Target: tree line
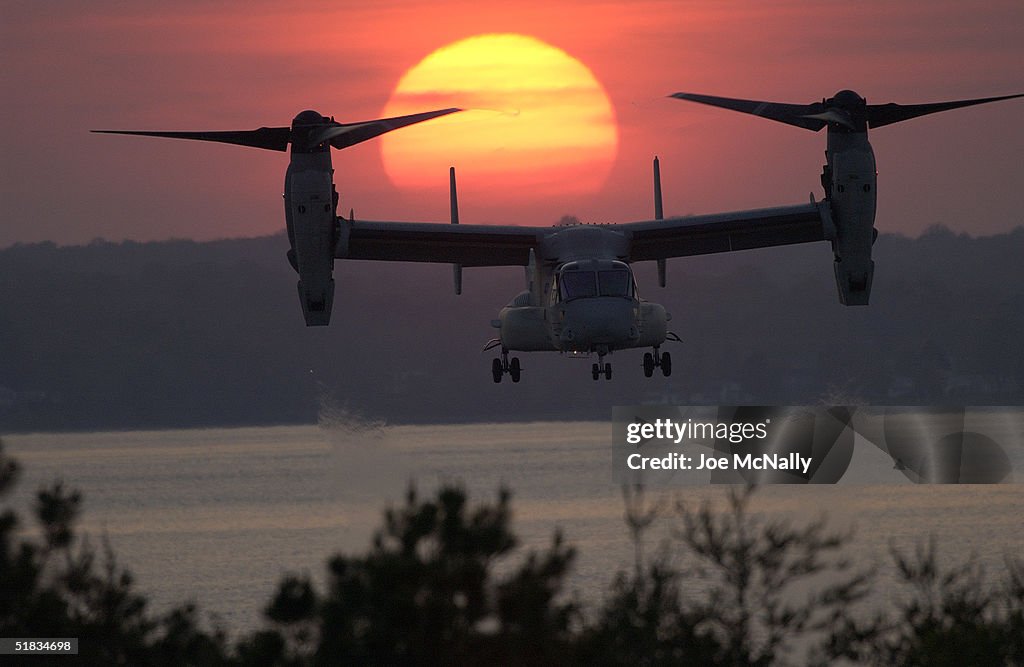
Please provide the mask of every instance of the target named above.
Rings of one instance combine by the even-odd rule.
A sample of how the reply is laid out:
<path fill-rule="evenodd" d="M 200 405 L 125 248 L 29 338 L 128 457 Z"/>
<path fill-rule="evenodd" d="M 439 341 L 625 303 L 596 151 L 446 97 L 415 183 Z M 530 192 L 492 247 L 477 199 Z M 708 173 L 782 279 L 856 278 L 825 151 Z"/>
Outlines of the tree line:
<path fill-rule="evenodd" d="M 826 394 L 841 394 L 878 405 L 1004 405 L 1024 403 L 1024 283 L 1019 259 L 1024 253 L 1024 230 L 976 239 L 937 228 L 915 239 L 883 234 L 875 245 L 876 273 L 870 307 L 849 309 L 838 304 L 828 246 L 813 244 L 670 260 L 668 288 L 658 289 L 651 263 L 635 264 L 642 297 L 665 304 L 682 342 L 670 345 L 676 367 L 671 378 L 643 378 L 640 349 L 613 354 L 614 382 L 593 383 L 588 365 L 547 353 L 525 354 L 522 384 L 492 386 L 489 356 L 480 351 L 494 331 L 488 323 L 525 284 L 517 267 L 466 270 L 462 296 L 453 295 L 448 266 L 349 261 L 336 263 L 335 313 L 330 327 L 305 328 L 295 292 L 296 277 L 284 257 L 284 236 L 212 242 L 96 243 L 71 248 L 42 243 L 0 249 L 0 427 L 2 431 L 148 428 L 315 422 L 320 397 L 326 393 L 366 415 L 393 423 L 457 422 L 502 419 L 607 419 L 610 406 L 642 403 L 796 405 L 819 403 Z"/>

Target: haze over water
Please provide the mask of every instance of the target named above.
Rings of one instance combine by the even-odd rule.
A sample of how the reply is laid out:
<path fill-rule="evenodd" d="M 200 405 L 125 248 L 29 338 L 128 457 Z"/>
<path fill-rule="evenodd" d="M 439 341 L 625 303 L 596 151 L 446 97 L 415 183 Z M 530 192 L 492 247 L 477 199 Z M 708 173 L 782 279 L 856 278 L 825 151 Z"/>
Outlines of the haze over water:
<path fill-rule="evenodd" d="M 120 563 L 134 572 L 139 587 L 160 610 L 194 598 L 203 613 L 216 613 L 231 631 L 254 629 L 282 574 L 305 571 L 322 583 L 326 559 L 336 552 L 363 553 L 386 505 L 402 503 L 409 480 L 415 480 L 421 496 L 428 496 L 442 482 L 461 482 L 469 489 L 471 501 L 493 500 L 501 483 L 513 490 L 514 527 L 526 548 L 545 549 L 558 526 L 580 551 L 570 586 L 585 600 L 598 602 L 617 571 L 633 566 L 633 548 L 624 524 L 621 491 L 612 481 L 610 462 L 611 427 L 607 422 L 496 424 L 385 427 L 354 422 L 341 416 L 318 426 L 17 435 L 4 437 L 8 453 L 22 463 L 24 473 L 12 500 L 21 511 L 29 507 L 38 487 L 58 477 L 85 494 L 82 528 L 96 545 L 107 534 Z M 944 562 L 958 562 L 973 555 L 999 573 L 1004 555 L 1024 552 L 1024 488 L 1018 483 L 997 485 L 919 486 L 907 482 L 880 450 L 859 446 L 844 480 L 836 486 L 779 486 L 762 489 L 755 498 L 752 511 L 802 521 L 827 512 L 832 527 L 859 526 L 851 550 L 857 562 L 887 565 L 890 540 L 905 549 L 934 533 Z M 679 488 L 673 494 L 687 502 L 723 498 L 722 487 Z M 670 516 L 656 523 L 648 541 L 649 554 L 670 531 Z M 874 587 L 880 603 L 893 594 L 882 580 Z M 1014 470 L 1022 469 L 1022 451 L 1009 451 Z"/>

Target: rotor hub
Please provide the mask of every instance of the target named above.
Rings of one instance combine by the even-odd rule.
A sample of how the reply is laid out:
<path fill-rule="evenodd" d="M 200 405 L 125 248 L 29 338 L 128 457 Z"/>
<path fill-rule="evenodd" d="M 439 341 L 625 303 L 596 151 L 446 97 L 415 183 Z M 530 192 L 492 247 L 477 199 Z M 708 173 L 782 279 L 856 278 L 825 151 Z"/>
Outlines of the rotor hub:
<path fill-rule="evenodd" d="M 292 124 L 293 128 L 315 126 L 321 125 L 329 121 L 319 113 L 313 110 L 305 110 L 301 112 L 293 119 Z"/>
<path fill-rule="evenodd" d="M 831 98 L 824 101 L 827 107 L 837 107 L 849 111 L 866 106 L 866 100 L 857 93 L 851 90 L 845 89 L 838 92 Z"/>

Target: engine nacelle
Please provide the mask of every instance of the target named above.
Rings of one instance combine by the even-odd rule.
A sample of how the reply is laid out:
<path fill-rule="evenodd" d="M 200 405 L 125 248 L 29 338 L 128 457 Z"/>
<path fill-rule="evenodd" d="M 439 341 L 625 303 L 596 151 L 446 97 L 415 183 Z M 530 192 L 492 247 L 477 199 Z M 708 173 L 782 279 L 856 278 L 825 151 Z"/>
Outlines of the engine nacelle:
<path fill-rule="evenodd" d="M 823 174 L 823 183 L 826 188 L 833 226 L 830 238 L 835 259 L 834 268 L 840 302 L 846 305 L 868 305 L 874 268 L 871 252 L 876 233 L 874 227 L 877 179 L 874 155 L 865 133 L 837 133 L 829 132 L 828 164 Z"/>
<path fill-rule="evenodd" d="M 639 338 L 636 343 L 636 347 L 657 347 L 665 342 L 667 335 L 667 323 L 670 318 L 663 305 L 642 301 L 638 305 L 638 320 Z"/>
<path fill-rule="evenodd" d="M 555 349 L 549 336 L 545 307 L 531 305 L 531 296 L 529 292 L 523 292 L 500 311 L 498 323 L 500 330 L 500 339 L 504 348 L 521 351 L 549 351 Z"/>
<path fill-rule="evenodd" d="M 332 172 L 328 163 L 327 168 L 296 169 L 294 161 L 286 174 L 285 197 L 286 217 L 291 245 L 289 260 L 299 274 L 298 291 L 306 326 L 323 326 L 329 323 L 333 301 L 334 281 L 332 277 L 338 224 L 336 217 Z"/>
<path fill-rule="evenodd" d="M 297 284 L 298 293 L 305 321 L 307 326 L 325 326 L 329 324 L 333 304 L 334 286 L 334 280 L 329 278 L 326 284 L 318 283 L 313 286 L 307 285 L 301 279 Z"/>

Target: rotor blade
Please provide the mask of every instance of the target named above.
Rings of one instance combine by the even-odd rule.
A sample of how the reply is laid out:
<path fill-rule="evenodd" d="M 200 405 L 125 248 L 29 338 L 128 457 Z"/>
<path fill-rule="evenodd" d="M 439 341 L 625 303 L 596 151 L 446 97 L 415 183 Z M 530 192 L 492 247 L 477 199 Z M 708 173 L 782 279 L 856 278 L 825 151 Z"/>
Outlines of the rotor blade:
<path fill-rule="evenodd" d="M 329 140 L 333 148 L 342 149 L 363 142 L 393 130 L 449 114 L 462 111 L 458 108 L 444 109 L 396 117 L 380 119 L 356 123 L 339 124 L 323 131 L 312 140 L 313 144 Z"/>
<path fill-rule="evenodd" d="M 236 131 L 214 131 L 210 132 L 146 131 L 91 130 L 96 133 L 150 136 L 215 142 L 233 144 L 277 151 L 286 151 L 291 132 L 289 127 L 262 127 L 256 130 Z"/>
<path fill-rule="evenodd" d="M 818 131 L 827 125 L 827 120 L 808 116 L 822 113 L 826 110 L 822 103 L 817 103 L 802 105 L 738 99 L 719 97 L 681 92 L 676 92 L 669 97 L 723 108 L 754 115 L 814 131 Z"/>
<path fill-rule="evenodd" d="M 901 105 L 893 103 L 881 105 L 867 105 L 867 119 L 870 127 L 875 128 L 929 114 L 963 107 L 1016 98 L 1024 97 L 1024 93 L 1004 96 L 936 103 L 909 105 Z"/>

